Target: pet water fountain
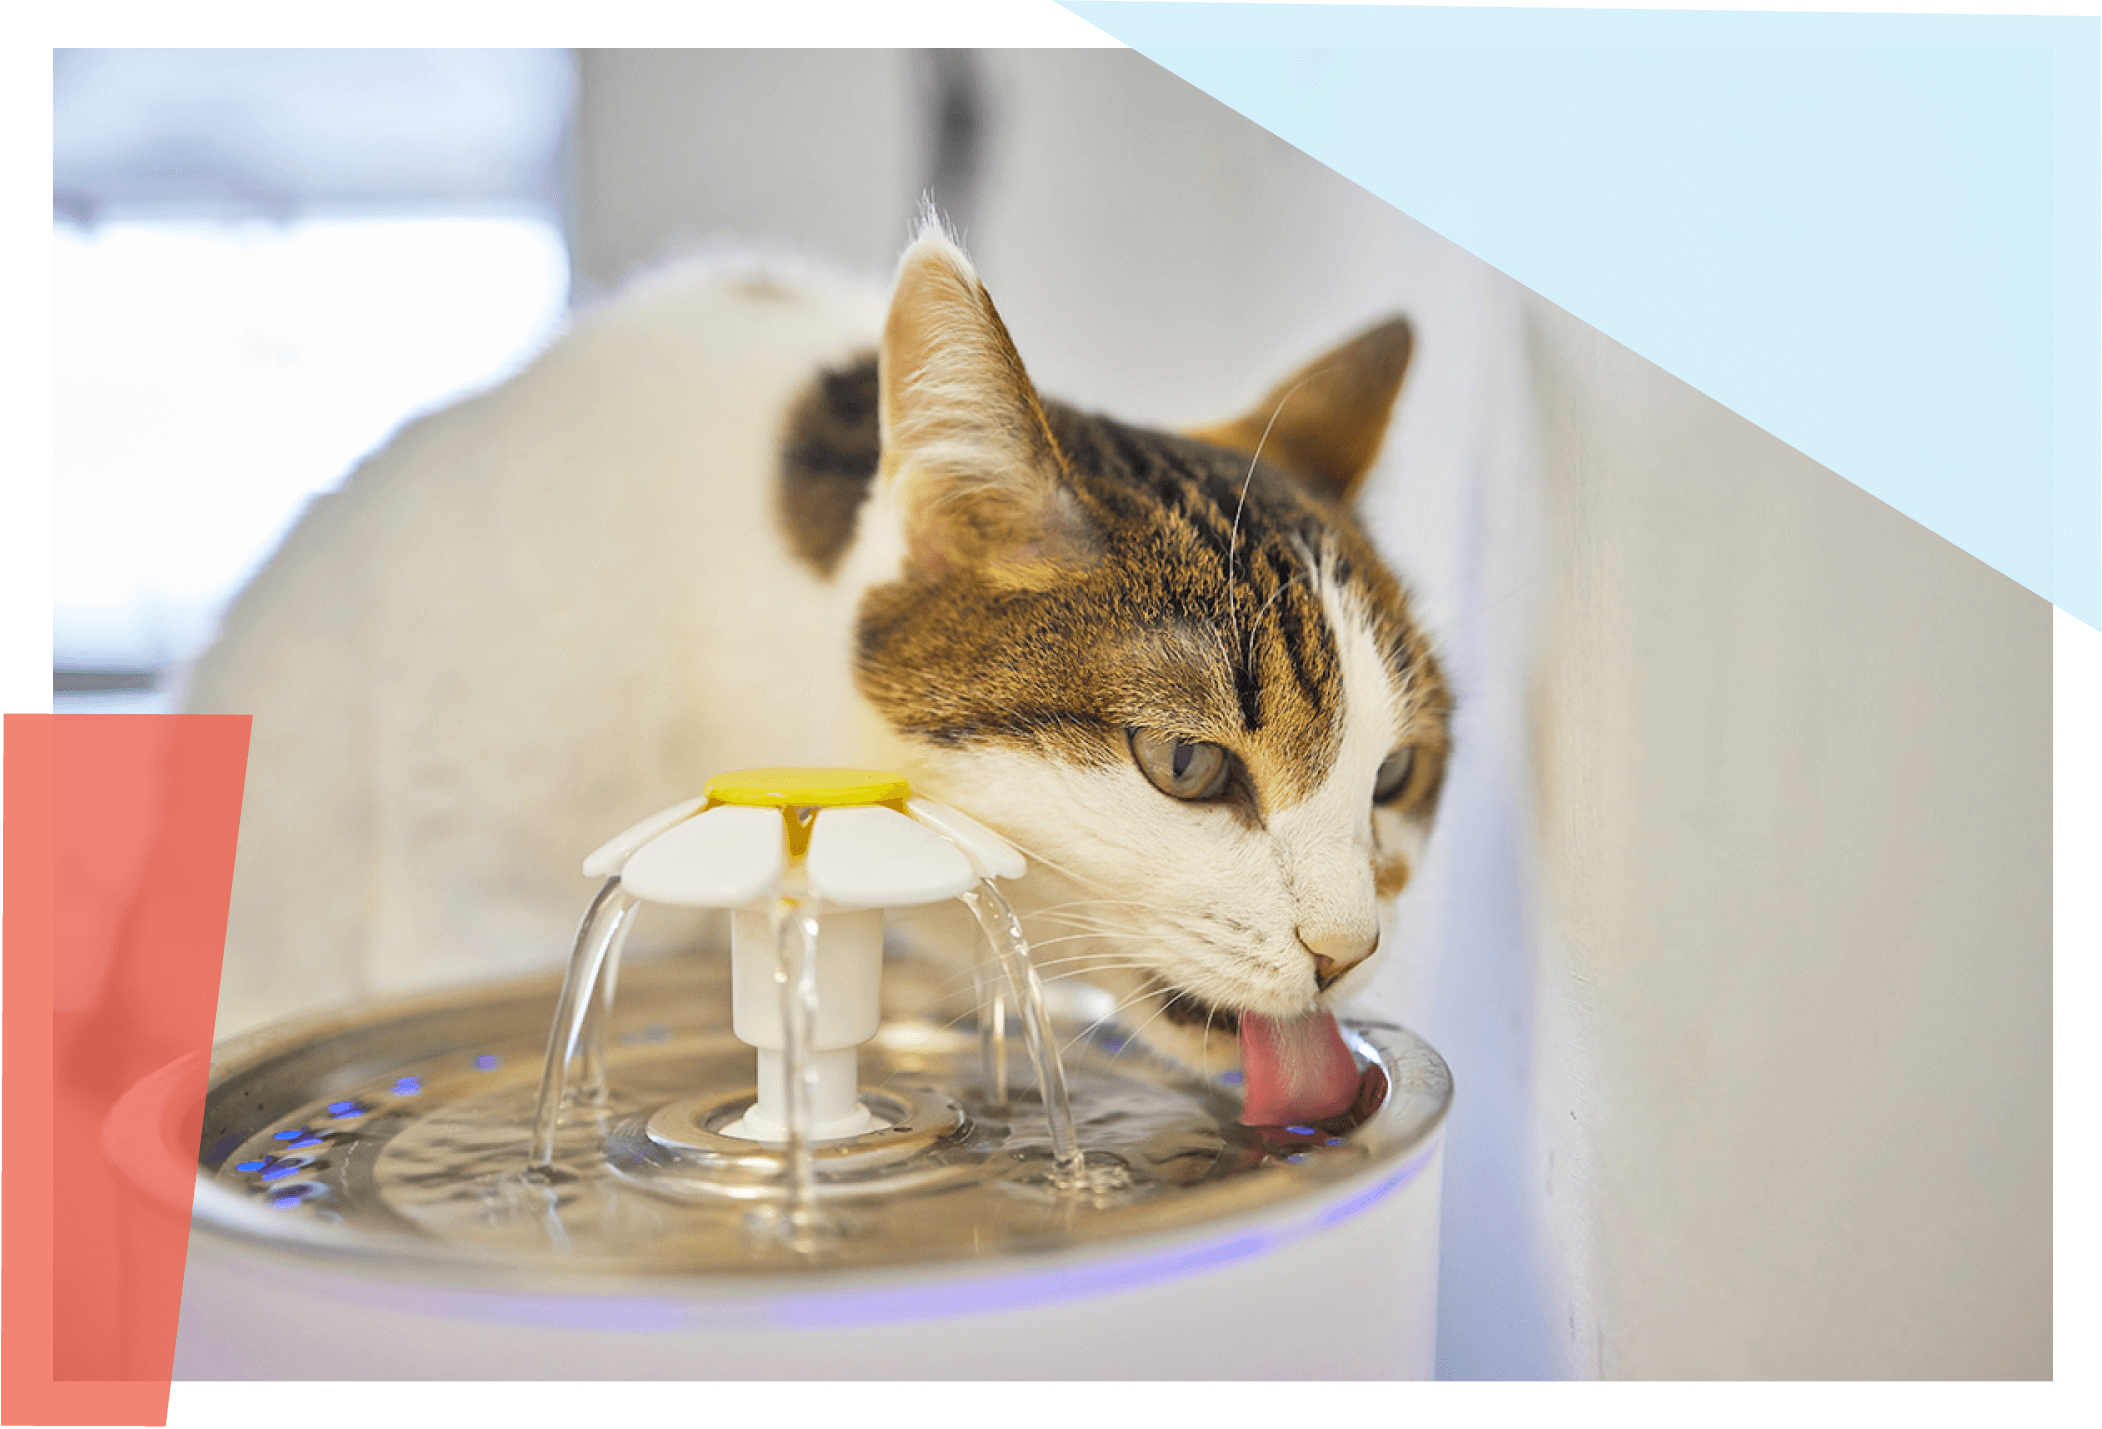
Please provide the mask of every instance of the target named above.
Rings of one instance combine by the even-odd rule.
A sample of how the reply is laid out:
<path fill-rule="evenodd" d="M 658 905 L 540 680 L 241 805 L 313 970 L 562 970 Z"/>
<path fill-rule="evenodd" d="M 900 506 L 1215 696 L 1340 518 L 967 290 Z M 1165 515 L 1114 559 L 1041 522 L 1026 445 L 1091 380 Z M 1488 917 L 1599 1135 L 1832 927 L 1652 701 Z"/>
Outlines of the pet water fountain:
<path fill-rule="evenodd" d="M 176 1376 L 200 1379 L 1427 1377 L 1432 1366 L 1441 1134 L 1452 1083 L 1438 1054 L 1403 1028 L 1364 1020 L 1343 1025 L 1361 1079 L 1352 1105 L 1302 1126 L 1244 1127 L 1237 1072 L 1206 1078 L 1153 1055 L 1113 1027 L 1100 994 L 1040 978 L 998 882 L 1023 875 L 1024 858 L 994 831 L 871 770 L 760 770 L 729 776 L 606 843 L 583 866 L 600 880 L 565 975 L 411 999 L 249 1034 L 215 1050 L 199 1152 L 171 1144 L 184 1109 L 144 1082 L 109 1125 L 111 1154 L 199 1156 Z M 954 900 L 970 909 L 987 947 L 976 973 L 936 965 L 885 939 L 884 911 Z M 729 943 L 621 966 L 622 945 L 650 903 L 729 910 Z"/>

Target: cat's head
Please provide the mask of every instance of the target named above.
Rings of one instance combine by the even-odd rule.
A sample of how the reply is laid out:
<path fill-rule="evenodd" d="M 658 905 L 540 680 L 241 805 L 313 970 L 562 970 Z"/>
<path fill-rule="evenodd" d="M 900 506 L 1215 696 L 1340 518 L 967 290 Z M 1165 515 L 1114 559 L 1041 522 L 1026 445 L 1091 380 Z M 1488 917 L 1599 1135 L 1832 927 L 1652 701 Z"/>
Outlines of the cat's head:
<path fill-rule="evenodd" d="M 1187 436 L 1144 430 L 1040 399 L 969 261 L 939 233 L 913 245 L 900 269 L 878 364 L 881 473 L 864 521 L 881 525 L 873 547 L 889 573 L 861 598 L 856 677 L 917 786 L 1007 833 L 1033 860 L 1014 896 L 1044 967 L 1080 973 L 1116 993 L 1147 1040 L 1200 1067 L 1231 1064 L 1239 1012 L 1289 1019 L 1358 985 L 1381 940 L 1381 903 L 1406 885 L 1424 844 L 1449 750 L 1447 685 L 1403 594 L 1354 519 L 1350 505 L 1379 448 L 1412 345 L 1404 322 L 1383 323 L 1292 375 L 1244 418 Z"/>

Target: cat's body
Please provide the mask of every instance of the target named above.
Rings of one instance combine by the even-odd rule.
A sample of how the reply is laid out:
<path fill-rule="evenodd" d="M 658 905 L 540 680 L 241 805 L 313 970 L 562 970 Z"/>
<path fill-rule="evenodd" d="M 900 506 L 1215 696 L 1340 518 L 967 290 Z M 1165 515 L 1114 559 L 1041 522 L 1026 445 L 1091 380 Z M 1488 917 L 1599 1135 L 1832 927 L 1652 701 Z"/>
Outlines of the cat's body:
<path fill-rule="evenodd" d="M 1039 402 L 966 261 L 936 234 L 909 252 L 886 321 L 885 296 L 815 274 L 746 268 L 661 279 L 602 307 L 506 386 L 413 425 L 308 515 L 239 603 L 191 682 L 191 708 L 255 713 L 220 1020 L 223 1033 L 292 1008 L 558 963 L 589 889 L 577 862 L 601 838 L 700 789 L 710 773 L 757 764 L 886 765 L 1013 837 L 1037 862 L 1017 894 L 1039 937 L 1080 929 L 1105 983 L 1132 1005 L 1174 1051 L 1203 1061 L 1233 1054 L 1192 1016 L 1292 1018 L 1377 945 L 1377 899 L 1404 883 L 1435 797 L 1449 702 L 1421 632 L 1342 504 L 1374 454 L 1407 354 L 1406 329 L 1390 324 L 1301 376 L 1299 452 L 1349 469 L 1300 480 L 1245 452 L 1292 456 L 1295 438 L 1276 401 L 1205 442 L 1144 432 Z"/>

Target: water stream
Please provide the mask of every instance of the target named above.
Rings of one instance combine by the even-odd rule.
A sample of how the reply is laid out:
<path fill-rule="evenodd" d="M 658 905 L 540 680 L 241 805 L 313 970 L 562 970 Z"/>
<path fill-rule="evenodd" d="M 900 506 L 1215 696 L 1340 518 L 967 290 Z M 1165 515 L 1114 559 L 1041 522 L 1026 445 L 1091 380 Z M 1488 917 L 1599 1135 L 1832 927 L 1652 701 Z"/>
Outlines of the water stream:
<path fill-rule="evenodd" d="M 555 1185 L 558 1142 L 566 1109 L 592 1107 L 602 1124 L 615 1099 L 608 1082 L 606 1046 L 621 953 L 641 904 L 615 876 L 601 887 L 582 918 L 548 1038 L 524 1179 L 505 1177 L 494 1201 L 522 1210 L 531 1187 Z M 1117 1166 L 1089 1168 L 1075 1125 L 1064 1065 L 1025 935 L 1011 906 L 989 878 L 961 895 L 985 935 L 992 957 L 976 967 L 981 1072 L 990 1109 L 1010 1111 L 1007 1029 L 1011 1007 L 1017 1017 L 1044 1111 L 1051 1152 L 1049 1187 L 1054 1193 L 1103 1192 L 1129 1184 Z M 771 904 L 769 924 L 777 955 L 774 974 L 781 1018 L 785 1143 L 776 1146 L 781 1201 L 753 1221 L 778 1242 L 805 1256 L 837 1238 L 840 1227 L 820 1206 L 820 1152 L 837 1145 L 813 1136 L 820 917 L 793 872 Z"/>
<path fill-rule="evenodd" d="M 772 925 L 778 954 L 776 976 L 784 1043 L 783 1058 L 787 1139 L 786 1164 L 789 1197 L 785 1215 L 778 1228 L 788 1246 L 804 1254 L 817 1250 L 828 1228 L 821 1222 L 816 1203 L 816 1177 L 811 1134 L 815 1070 L 811 1062 L 817 1014 L 817 955 L 820 921 L 798 898 L 776 898 L 772 911 Z"/>
<path fill-rule="evenodd" d="M 1030 960 L 1027 940 L 1012 909 L 991 879 L 982 879 L 977 887 L 960 895 L 976 918 L 1004 972 L 1008 986 L 1020 1012 L 1025 1042 L 1046 1114 L 1053 1153 L 1055 1184 L 1065 1189 L 1080 1189 L 1086 1180 L 1083 1156 L 1076 1136 L 1065 1074 L 1038 977 Z"/>
<path fill-rule="evenodd" d="M 570 1081 L 570 1071 L 583 1043 L 583 1094 L 603 1102 L 606 1087 L 604 1033 L 613 980 L 609 971 L 632 927 L 639 902 L 623 888 L 617 876 L 607 880 L 594 897 L 581 922 L 551 1028 L 527 1163 L 528 1171 L 545 1176 L 553 1171 L 556 1137 Z M 605 997 L 597 996 L 604 981 Z"/>

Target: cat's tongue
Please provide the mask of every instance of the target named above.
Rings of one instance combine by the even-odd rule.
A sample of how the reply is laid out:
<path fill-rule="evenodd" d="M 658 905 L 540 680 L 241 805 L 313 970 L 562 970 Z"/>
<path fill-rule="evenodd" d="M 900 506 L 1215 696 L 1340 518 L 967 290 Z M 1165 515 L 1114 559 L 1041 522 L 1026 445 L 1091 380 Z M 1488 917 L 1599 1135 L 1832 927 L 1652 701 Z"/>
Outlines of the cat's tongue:
<path fill-rule="evenodd" d="M 1243 1010 L 1239 1019 L 1245 1095 L 1241 1121 L 1249 1126 L 1283 1126 L 1304 1124 L 1343 1112 L 1353 1104 L 1360 1086 L 1360 1072 L 1343 1041 L 1332 1014 L 1319 1010 L 1290 1020 L 1280 1020 Z"/>

